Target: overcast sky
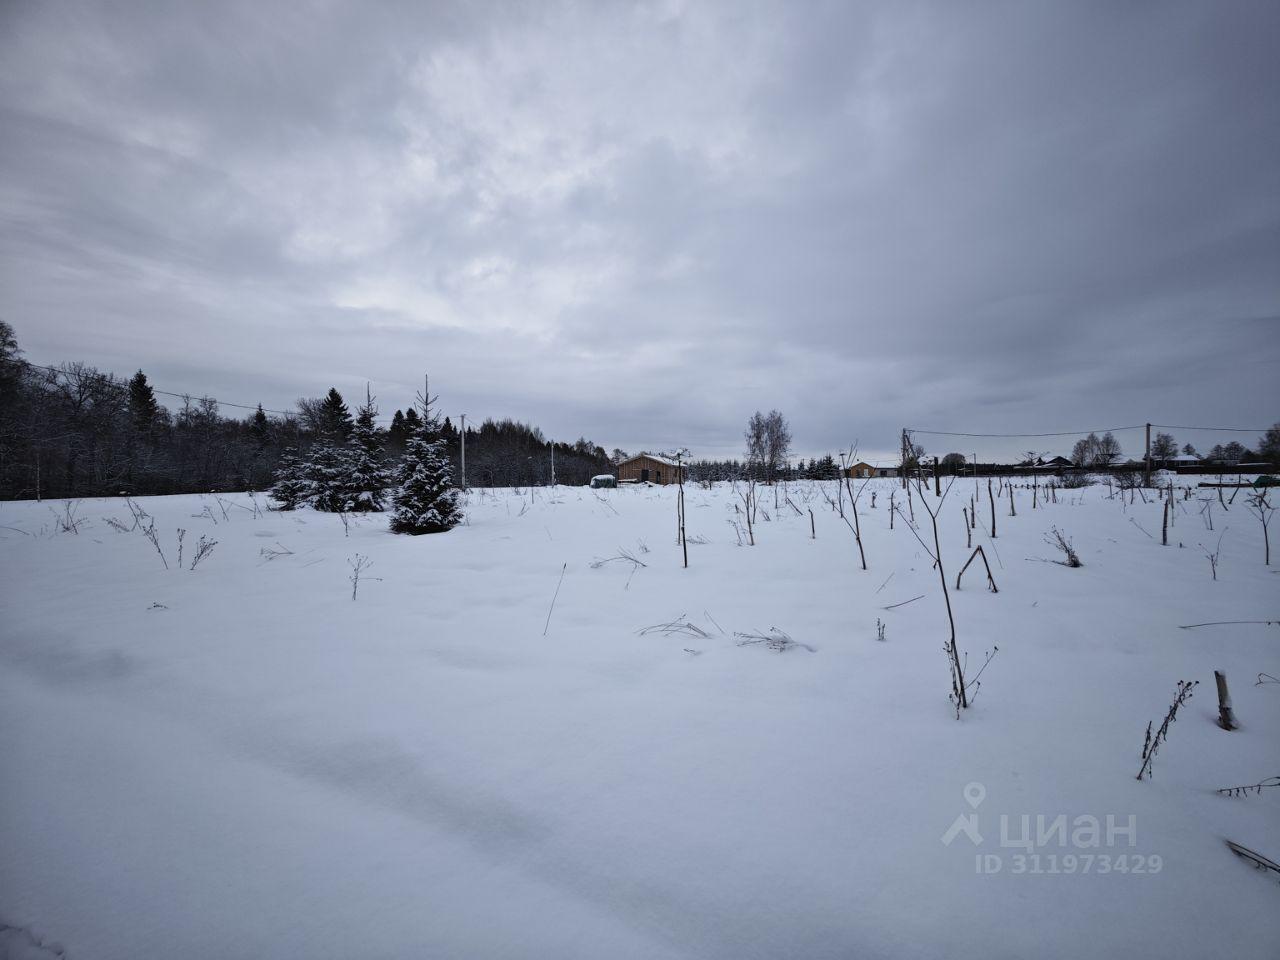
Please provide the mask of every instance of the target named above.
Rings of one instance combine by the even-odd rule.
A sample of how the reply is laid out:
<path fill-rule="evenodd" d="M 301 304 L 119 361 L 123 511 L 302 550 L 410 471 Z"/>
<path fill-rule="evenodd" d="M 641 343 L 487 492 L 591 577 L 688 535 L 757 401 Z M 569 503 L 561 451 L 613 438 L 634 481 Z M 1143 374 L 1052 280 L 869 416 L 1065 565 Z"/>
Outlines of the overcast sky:
<path fill-rule="evenodd" d="M 860 444 L 870 459 L 895 451 L 902 426 L 980 433 L 1050 432 L 1143 423 L 1260 427 L 1280 419 L 1280 8 L 1274 0 L 1131 3 L 535 3 L 72 2 L 0 1 L 0 310 L 34 363 L 80 359 L 124 375 L 142 366 L 157 386 L 280 408 L 334 385 L 351 397 L 371 381 L 386 413 L 409 402 L 427 370 L 446 413 L 525 418 L 553 436 L 633 449 L 688 445 L 697 456 L 741 454 L 743 425 L 753 409 L 782 409 L 803 455 Z M 919 436 L 930 453 L 1002 449 L 992 442 Z M 1067 452 L 1071 439 L 1008 442 L 1003 449 Z M 1200 446 L 1232 438 L 1173 431 Z"/>

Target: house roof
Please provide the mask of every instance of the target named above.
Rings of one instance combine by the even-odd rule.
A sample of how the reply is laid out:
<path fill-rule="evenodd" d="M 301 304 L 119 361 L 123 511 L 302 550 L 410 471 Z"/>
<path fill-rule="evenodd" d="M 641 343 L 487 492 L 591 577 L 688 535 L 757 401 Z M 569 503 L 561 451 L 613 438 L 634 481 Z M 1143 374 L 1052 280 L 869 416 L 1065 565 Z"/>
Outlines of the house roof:
<path fill-rule="evenodd" d="M 651 454 L 640 454 L 628 458 L 619 462 L 618 467 L 644 459 L 653 461 L 673 467 L 682 466 L 672 459 L 663 456 Z"/>

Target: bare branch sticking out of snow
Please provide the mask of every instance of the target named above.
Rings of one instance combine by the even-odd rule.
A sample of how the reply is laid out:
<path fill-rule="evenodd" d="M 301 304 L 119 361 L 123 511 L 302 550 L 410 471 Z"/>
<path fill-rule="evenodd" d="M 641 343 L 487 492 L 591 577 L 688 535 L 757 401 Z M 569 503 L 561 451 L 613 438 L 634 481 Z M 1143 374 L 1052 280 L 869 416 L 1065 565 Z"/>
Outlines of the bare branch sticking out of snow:
<path fill-rule="evenodd" d="M 78 516 L 77 512 L 80 505 L 79 501 L 68 501 L 63 504 L 63 510 L 60 514 L 51 507 L 49 508 L 54 517 L 57 531 L 67 533 L 78 534 L 80 527 L 87 524 L 87 520 Z"/>
<path fill-rule="evenodd" d="M 1223 796 L 1236 797 L 1243 797 L 1251 794 L 1260 795 L 1264 788 L 1280 786 L 1280 775 L 1265 778 L 1258 783 L 1217 789 L 1216 793 Z"/>
<path fill-rule="evenodd" d="M 217 545 L 218 541 L 209 539 L 202 534 L 197 544 L 196 552 L 189 569 L 194 571 L 201 561 L 207 557 Z"/>
<path fill-rule="evenodd" d="M 1050 534 L 1046 534 L 1044 538 L 1045 543 L 1056 548 L 1064 554 L 1065 559 L 1051 562 L 1073 568 L 1078 568 L 1082 566 L 1081 562 L 1071 540 L 1055 526 L 1051 528 Z"/>
<path fill-rule="evenodd" d="M 606 558 L 597 558 L 589 564 L 591 569 L 599 569 L 611 563 L 616 562 L 630 563 L 632 565 L 630 573 L 624 586 L 624 590 L 629 588 L 630 583 L 637 570 L 642 567 L 647 567 L 647 564 L 640 560 L 632 553 L 626 549 L 620 547 L 618 555 Z"/>
<path fill-rule="evenodd" d="M 812 653 L 817 651 L 815 647 L 794 640 L 784 632 L 775 627 L 771 627 L 767 633 L 758 632 L 754 633 L 735 632 L 734 636 L 738 638 L 737 646 L 758 645 L 762 644 L 771 650 L 781 653 L 794 648 L 802 648 Z"/>
<path fill-rule="evenodd" d="M 652 625 L 637 631 L 640 636 L 653 634 L 672 635 L 682 635 L 702 639 L 709 639 L 711 634 L 689 621 L 684 613 L 669 622 Z"/>
<path fill-rule="evenodd" d="M 264 547 L 260 549 L 259 555 L 263 558 L 263 562 L 269 562 L 282 556 L 292 556 L 294 552 L 285 547 L 276 540 L 275 547 Z"/>

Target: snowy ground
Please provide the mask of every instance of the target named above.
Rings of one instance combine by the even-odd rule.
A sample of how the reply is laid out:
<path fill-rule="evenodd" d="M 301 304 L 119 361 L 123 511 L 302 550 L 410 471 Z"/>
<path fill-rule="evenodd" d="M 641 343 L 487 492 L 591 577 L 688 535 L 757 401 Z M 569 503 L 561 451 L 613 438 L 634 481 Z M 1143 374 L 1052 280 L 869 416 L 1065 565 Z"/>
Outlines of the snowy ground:
<path fill-rule="evenodd" d="M 932 563 L 900 518 L 889 531 L 889 481 L 875 481 L 859 502 L 869 571 L 861 571 L 853 536 L 814 484 L 788 490 L 802 516 L 764 489 L 755 546 L 738 546 L 733 489 L 687 490 L 690 569 L 680 568 L 673 488 L 472 493 L 468 524 L 442 536 L 390 536 L 383 516 L 343 525 L 337 515 L 252 513 L 248 496 L 145 498 L 171 568 L 181 526 L 187 567 L 201 534 L 219 542 L 195 570 L 169 569 L 138 531 L 114 532 L 104 517 L 133 523 L 123 500 L 84 500 L 79 533 L 56 532 L 50 503 L 0 503 L 0 953 L 63 949 L 70 960 L 166 957 L 1191 957 L 1274 958 L 1280 942 L 1280 881 L 1229 853 L 1228 838 L 1280 860 L 1280 788 L 1242 799 L 1213 792 L 1280 773 L 1280 684 L 1254 685 L 1260 672 L 1280 678 L 1280 627 L 1241 625 L 1182 630 L 1180 624 L 1280 615 L 1279 565 L 1264 568 L 1261 527 L 1238 500 L 1206 530 L 1200 502 L 1180 500 L 1169 547 L 1160 546 L 1160 506 L 1109 498 L 1099 485 L 1033 510 L 1029 491 L 1017 490 L 1017 517 L 1001 501 L 993 544 L 983 481 L 979 531 L 1000 590 L 990 594 L 975 566 L 951 601 L 971 672 L 998 643 L 975 704 L 958 721 L 947 699 L 946 612 Z M 1154 781 L 1135 780 L 1147 721 L 1160 723 L 1180 678 L 1201 681 L 1156 759 Z M 961 514 L 975 486 L 957 482 L 939 518 L 950 583 L 968 554 Z M 1227 672 L 1242 729 L 1228 733 L 1215 726 L 1214 668 Z M 1041 537 L 1055 523 L 1073 538 L 1085 566 L 1061 567 Z M 733 636 L 776 627 L 806 646 L 779 653 Z M 683 614 L 707 636 L 639 632 Z M 348 557 L 372 558 L 353 603 Z M 955 820 L 973 813 L 978 845 L 964 831 L 942 842 Z M 590 564 L 624 548 L 646 564 Z M 1198 543 L 1212 549 L 1222 535 L 1217 582 Z"/>

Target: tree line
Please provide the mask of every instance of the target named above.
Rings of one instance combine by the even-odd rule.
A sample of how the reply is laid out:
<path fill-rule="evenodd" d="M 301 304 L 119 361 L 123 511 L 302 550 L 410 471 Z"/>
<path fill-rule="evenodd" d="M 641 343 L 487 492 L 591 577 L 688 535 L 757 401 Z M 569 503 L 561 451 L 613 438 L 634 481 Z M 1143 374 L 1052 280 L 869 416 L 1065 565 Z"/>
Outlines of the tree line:
<path fill-rule="evenodd" d="M 309 460 L 314 449 L 342 449 L 359 416 L 348 427 L 337 409 L 349 410 L 336 388 L 323 397 L 300 399 L 294 412 L 269 414 L 261 406 L 243 416 L 227 416 L 215 399 L 180 397 L 173 411 L 159 401 L 145 373 L 140 370 L 126 381 L 79 361 L 46 367 L 24 361 L 13 327 L 0 320 L 0 499 L 168 494 L 238 490 L 264 490 L 275 484 L 282 462 Z M 560 483 L 584 484 L 611 466 L 606 450 L 584 439 L 550 444 L 538 428 L 509 418 L 466 426 L 466 478 L 468 485 L 499 486 L 550 484 L 553 455 L 555 480 Z M 387 429 L 377 426 L 375 398 L 365 397 L 370 409 L 365 447 L 394 469 L 423 428 L 422 411 L 412 406 L 395 412 Z M 447 416 L 431 430 L 456 483 L 461 481 L 463 437 Z"/>

